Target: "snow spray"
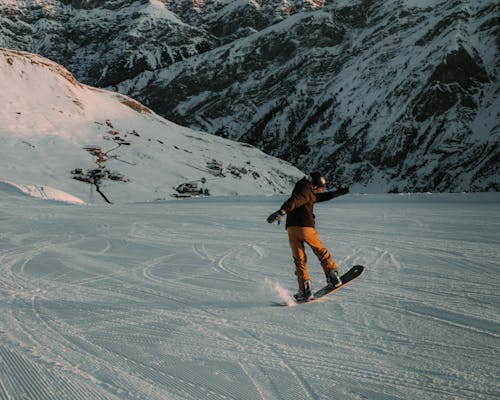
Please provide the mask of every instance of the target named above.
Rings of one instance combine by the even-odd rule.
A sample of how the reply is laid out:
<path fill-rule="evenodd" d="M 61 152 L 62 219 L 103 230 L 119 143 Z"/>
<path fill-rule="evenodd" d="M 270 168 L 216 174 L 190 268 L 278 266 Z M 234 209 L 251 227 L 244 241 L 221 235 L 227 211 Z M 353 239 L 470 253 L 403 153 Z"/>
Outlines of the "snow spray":
<path fill-rule="evenodd" d="M 293 299 L 291 295 L 289 294 L 288 290 L 282 287 L 278 282 L 274 282 L 270 279 L 266 277 L 264 281 L 265 287 L 269 288 L 275 292 L 283 302 L 285 302 L 288 306 L 292 306 L 296 305 L 296 303 Z"/>

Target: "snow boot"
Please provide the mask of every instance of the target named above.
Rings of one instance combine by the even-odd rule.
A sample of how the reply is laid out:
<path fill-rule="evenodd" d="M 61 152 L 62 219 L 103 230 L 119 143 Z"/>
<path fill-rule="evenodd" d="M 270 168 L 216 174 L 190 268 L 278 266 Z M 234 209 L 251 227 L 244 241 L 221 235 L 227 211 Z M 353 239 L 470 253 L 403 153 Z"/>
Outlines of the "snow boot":
<path fill-rule="evenodd" d="M 310 281 L 305 281 L 304 284 L 304 290 L 299 290 L 294 296 L 297 302 L 307 302 L 314 299 L 314 297 L 312 289 L 312 285 Z"/>
<path fill-rule="evenodd" d="M 329 276 L 327 280 L 328 285 L 334 288 L 336 288 L 342 285 L 342 283 L 340 277 L 338 273 L 338 270 L 332 270 L 329 272 Z"/>

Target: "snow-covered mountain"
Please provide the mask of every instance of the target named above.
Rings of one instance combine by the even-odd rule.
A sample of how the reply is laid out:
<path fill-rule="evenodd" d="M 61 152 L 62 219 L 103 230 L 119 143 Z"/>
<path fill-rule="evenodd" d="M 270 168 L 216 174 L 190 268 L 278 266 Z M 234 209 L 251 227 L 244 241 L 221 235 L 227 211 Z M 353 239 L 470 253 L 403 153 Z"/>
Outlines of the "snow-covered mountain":
<path fill-rule="evenodd" d="M 272 194 L 290 190 L 295 180 L 303 175 L 298 169 L 285 162 L 265 154 L 252 146 L 181 127 L 164 119 L 134 100 L 123 95 L 81 84 L 63 67 L 43 57 L 27 53 L 0 49 L 0 172 L 0 180 L 24 192 L 40 197 L 75 201 L 118 202 L 150 201 L 169 197 L 173 194 L 180 196 L 197 190 L 214 195 L 241 194 Z M 62 197 L 60 191 L 69 194 Z"/>
<path fill-rule="evenodd" d="M 229 138 L 248 142 L 305 170 L 322 169 L 334 182 L 359 183 L 366 189 L 381 191 L 428 190 L 499 190 L 500 160 L 500 7 L 497 0 L 341 0 L 337 1 L 311 0 L 156 0 L 128 2 L 123 0 L 9 1 L 0 6 L 0 45 L 42 54 L 62 64 L 84 83 L 116 89 L 139 100 L 163 116 L 180 124 Z"/>

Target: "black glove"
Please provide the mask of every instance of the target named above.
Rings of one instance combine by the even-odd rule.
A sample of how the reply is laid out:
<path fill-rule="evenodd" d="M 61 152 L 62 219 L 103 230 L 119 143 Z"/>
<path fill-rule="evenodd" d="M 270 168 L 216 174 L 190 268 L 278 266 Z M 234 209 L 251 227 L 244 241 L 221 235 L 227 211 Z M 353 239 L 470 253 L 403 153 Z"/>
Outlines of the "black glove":
<path fill-rule="evenodd" d="M 267 217 L 267 222 L 270 223 L 277 222 L 279 225 L 281 221 L 281 217 L 286 214 L 285 213 L 283 210 L 279 210 L 269 215 L 268 219 Z"/>
<path fill-rule="evenodd" d="M 338 191 L 341 195 L 344 195 L 349 193 L 349 187 L 347 186 L 341 186 Z"/>

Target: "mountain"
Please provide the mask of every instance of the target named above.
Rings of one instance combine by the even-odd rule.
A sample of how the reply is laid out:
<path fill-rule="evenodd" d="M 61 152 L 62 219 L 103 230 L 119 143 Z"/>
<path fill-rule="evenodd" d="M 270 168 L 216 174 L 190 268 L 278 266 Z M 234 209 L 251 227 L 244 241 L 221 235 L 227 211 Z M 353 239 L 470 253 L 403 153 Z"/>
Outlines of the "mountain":
<path fill-rule="evenodd" d="M 81 84 L 62 66 L 40 56 L 0 48 L 0 99 L 2 106 L 0 110 L 0 168 L 2 172 L 0 180 L 16 189 L 35 196 L 74 202 L 93 200 L 116 203 L 146 201 L 168 198 L 172 195 L 187 196 L 197 191 L 214 195 L 241 194 L 271 194 L 289 191 L 302 173 L 290 164 L 267 155 L 247 144 L 239 143 L 179 126 L 164 119 L 134 100 L 118 93 L 95 88 Z"/>
<path fill-rule="evenodd" d="M 404 0 L 312 1 L 203 0 L 99 1 L 52 1 L 41 2 L 15 1 L 4 2 L 0 10 L 1 26 L 0 45 L 42 54 L 62 64 L 84 83 L 115 89 L 140 101 L 161 115 L 177 123 L 224 137 L 249 143 L 304 170 L 322 169 L 331 181 L 353 184 L 362 191 L 468 191 L 499 190 L 500 160 L 500 6 L 496 0 Z"/>

